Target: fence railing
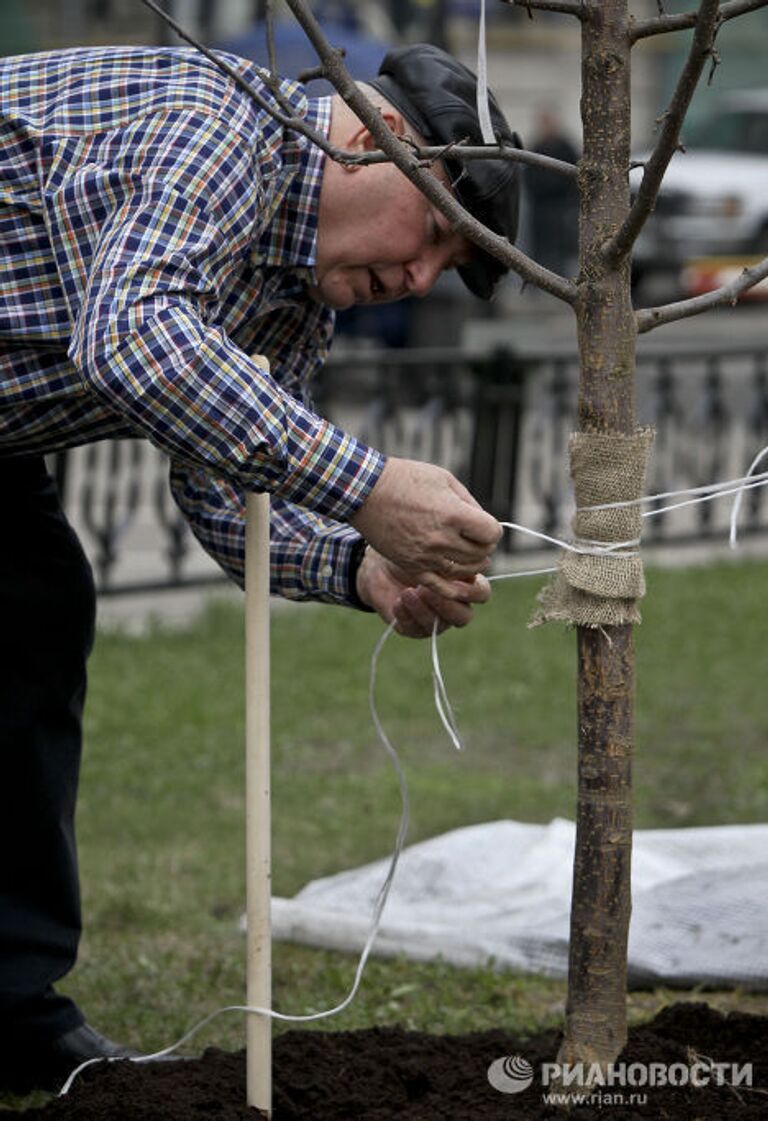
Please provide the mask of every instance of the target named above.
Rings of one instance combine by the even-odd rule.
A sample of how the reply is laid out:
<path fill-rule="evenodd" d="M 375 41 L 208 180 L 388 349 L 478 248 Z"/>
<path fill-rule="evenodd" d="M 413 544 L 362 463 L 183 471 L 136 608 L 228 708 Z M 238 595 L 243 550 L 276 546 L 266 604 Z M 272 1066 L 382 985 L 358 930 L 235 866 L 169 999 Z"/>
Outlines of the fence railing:
<path fill-rule="evenodd" d="M 329 361 L 316 389 L 316 407 L 336 423 L 389 454 L 429 460 L 448 467 L 469 486 L 481 503 L 499 519 L 521 523 L 548 534 L 566 535 L 573 509 L 567 459 L 568 436 L 575 426 L 577 395 L 577 359 L 568 355 L 519 356 L 506 349 L 478 359 L 445 348 L 413 351 L 362 351 Z M 195 586 L 223 578 L 191 536 L 169 493 L 165 458 L 144 441 L 121 441 L 89 446 L 58 457 L 55 464 L 68 512 L 92 558 L 102 593 Z M 743 475 L 757 450 L 768 444 L 768 351 L 751 349 L 640 356 L 638 371 L 638 419 L 657 429 L 648 482 L 649 494 L 692 487 Z M 725 539 L 730 508 L 726 499 L 661 514 L 646 521 L 644 540 L 650 543 L 676 543 Z M 768 532 L 768 501 L 762 488 L 746 492 L 740 526 L 743 536 Z M 517 535 L 505 538 L 503 548 L 516 554 L 538 549 L 534 540 Z"/>

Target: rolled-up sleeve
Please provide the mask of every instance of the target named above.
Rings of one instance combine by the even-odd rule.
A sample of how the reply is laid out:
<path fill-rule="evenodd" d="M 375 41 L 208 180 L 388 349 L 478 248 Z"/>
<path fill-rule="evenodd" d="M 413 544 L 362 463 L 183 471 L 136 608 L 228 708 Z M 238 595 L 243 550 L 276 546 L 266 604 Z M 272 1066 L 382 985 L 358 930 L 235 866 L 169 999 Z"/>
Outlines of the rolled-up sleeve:
<path fill-rule="evenodd" d="M 353 550 L 361 538 L 352 528 L 304 510 L 280 498 L 271 501 L 270 522 L 270 584 L 272 593 L 293 600 L 312 600 L 348 606 L 356 604 L 350 595 L 350 566 Z M 242 587 L 244 583 L 245 517 L 244 493 L 230 483 L 206 475 L 204 471 L 176 463 L 171 468 L 171 487 L 174 498 L 200 543 L 225 571 Z"/>

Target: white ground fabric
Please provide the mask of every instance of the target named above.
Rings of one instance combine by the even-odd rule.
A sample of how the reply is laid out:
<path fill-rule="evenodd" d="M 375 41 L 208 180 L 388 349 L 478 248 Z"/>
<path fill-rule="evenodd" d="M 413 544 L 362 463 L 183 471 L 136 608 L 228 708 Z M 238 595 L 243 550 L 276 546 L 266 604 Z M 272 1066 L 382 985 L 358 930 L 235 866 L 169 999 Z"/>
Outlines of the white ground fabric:
<path fill-rule="evenodd" d="M 503 820 L 459 829 L 410 847 L 403 852 L 373 952 L 385 955 L 402 954 L 417 960 L 443 959 L 463 966 L 485 963 L 555 976 L 566 976 L 572 865 L 575 830 L 572 822 L 556 819 L 544 826 Z M 633 909 L 629 945 L 630 983 L 688 985 L 700 983 L 768 988 L 768 825 L 635 831 L 633 851 Z M 273 900 L 274 937 L 325 947 L 359 952 L 368 933 L 372 908 L 388 866 L 385 860 L 309 883 L 292 899 Z"/>

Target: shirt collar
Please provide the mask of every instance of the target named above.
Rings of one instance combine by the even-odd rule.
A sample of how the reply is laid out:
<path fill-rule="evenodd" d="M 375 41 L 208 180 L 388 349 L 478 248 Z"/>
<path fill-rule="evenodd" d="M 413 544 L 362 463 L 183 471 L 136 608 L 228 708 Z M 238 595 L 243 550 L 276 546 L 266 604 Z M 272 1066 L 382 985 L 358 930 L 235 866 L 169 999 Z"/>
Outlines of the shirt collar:
<path fill-rule="evenodd" d="M 283 143 L 283 164 L 290 177 L 285 194 L 259 242 L 259 256 L 266 265 L 312 269 L 316 262 L 318 214 L 325 153 L 308 139 L 299 136 L 296 141 L 286 139 Z M 327 137 L 330 129 L 332 97 L 307 100 L 306 122 Z"/>

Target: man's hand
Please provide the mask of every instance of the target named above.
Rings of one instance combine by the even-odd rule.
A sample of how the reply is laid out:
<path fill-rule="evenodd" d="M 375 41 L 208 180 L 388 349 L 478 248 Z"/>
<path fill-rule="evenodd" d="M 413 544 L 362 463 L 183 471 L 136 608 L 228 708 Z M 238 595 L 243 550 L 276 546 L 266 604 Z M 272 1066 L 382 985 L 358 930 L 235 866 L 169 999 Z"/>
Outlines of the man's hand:
<path fill-rule="evenodd" d="M 429 464 L 391 457 L 369 497 L 350 522 L 375 550 L 403 571 L 409 584 L 423 584 L 441 597 L 461 601 L 460 584 L 485 569 L 501 535 L 501 528 L 496 520 L 484 511 L 463 485 L 447 470 Z"/>
<path fill-rule="evenodd" d="M 416 638 L 429 637 L 436 621 L 438 634 L 451 626 L 461 627 L 470 622 L 473 614 L 473 604 L 487 602 L 491 592 L 490 583 L 481 575 L 462 580 L 444 581 L 450 594 L 446 596 L 423 586 L 414 586 L 407 572 L 393 564 L 369 546 L 357 571 L 357 593 L 361 600 L 374 609 L 388 622 L 394 622 L 396 631 L 403 635 Z"/>

